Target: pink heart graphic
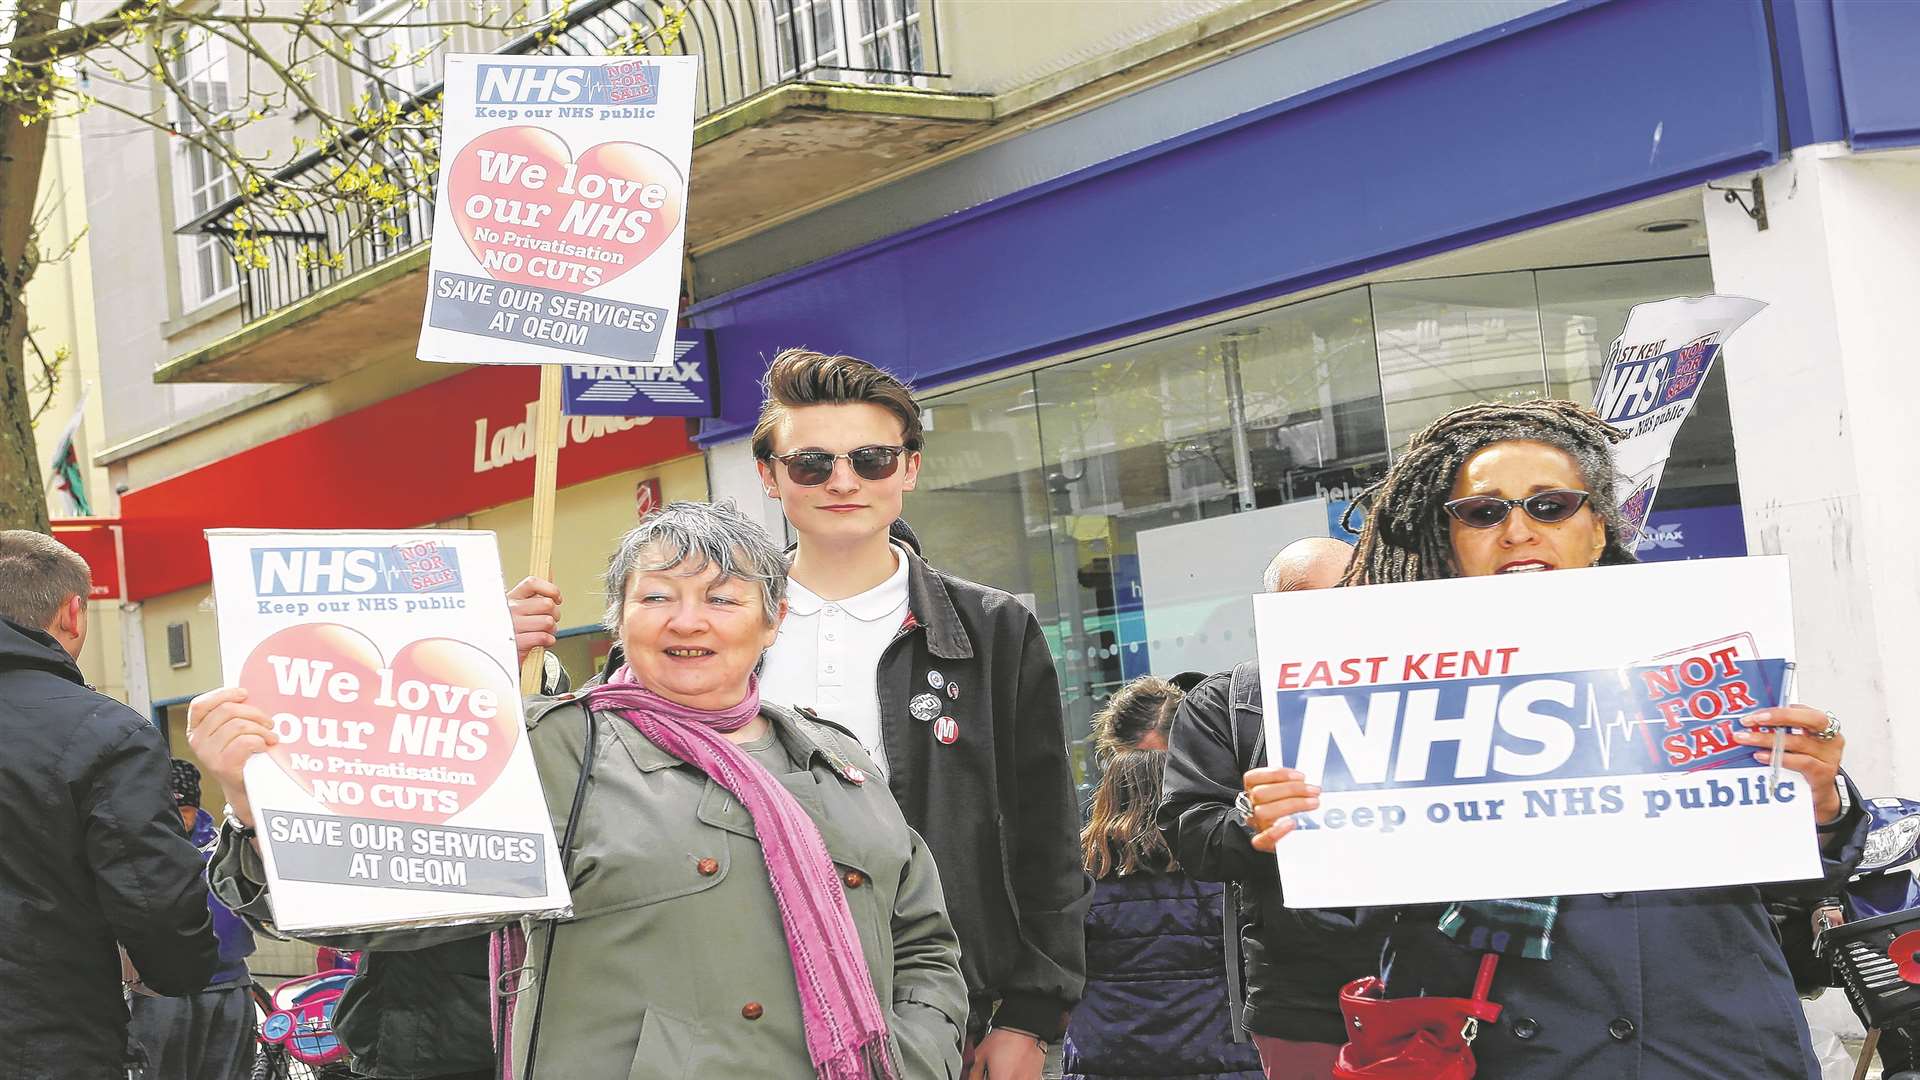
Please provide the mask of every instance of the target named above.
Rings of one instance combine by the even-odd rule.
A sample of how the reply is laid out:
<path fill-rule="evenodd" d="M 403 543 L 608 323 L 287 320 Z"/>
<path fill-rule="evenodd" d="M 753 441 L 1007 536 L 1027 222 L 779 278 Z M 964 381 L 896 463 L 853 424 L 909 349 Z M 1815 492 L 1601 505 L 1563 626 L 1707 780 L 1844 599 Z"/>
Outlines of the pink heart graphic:
<path fill-rule="evenodd" d="M 267 753 L 296 782 L 330 810 L 345 815 L 440 824 L 470 806 L 499 778 L 521 734 L 513 705 L 516 683 L 489 656 L 465 642 L 441 638 L 420 639 L 401 648 L 389 667 L 383 667 L 378 649 L 357 630 L 336 624 L 304 624 L 280 630 L 258 644 L 243 665 L 239 684 L 248 691 L 248 702 L 266 711 L 281 739 Z"/>
<path fill-rule="evenodd" d="M 630 142 L 603 142 L 573 159 L 565 142 L 547 129 L 522 125 L 491 130 L 465 144 L 448 168 L 449 197 L 459 232 L 487 275 L 498 280 L 581 293 L 609 283 L 641 264 L 671 236 L 683 216 L 682 178 L 672 163 L 652 148 Z"/>

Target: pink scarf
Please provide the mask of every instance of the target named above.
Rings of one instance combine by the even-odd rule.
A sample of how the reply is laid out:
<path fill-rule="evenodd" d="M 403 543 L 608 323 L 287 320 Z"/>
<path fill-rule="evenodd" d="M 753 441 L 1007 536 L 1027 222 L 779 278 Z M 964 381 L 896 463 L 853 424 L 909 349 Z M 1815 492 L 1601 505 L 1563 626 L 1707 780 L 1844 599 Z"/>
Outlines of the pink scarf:
<path fill-rule="evenodd" d="M 843 886 L 817 826 L 779 780 L 723 735 L 744 728 L 761 710 L 757 685 L 750 682 L 746 699 L 729 710 L 705 711 L 673 703 L 640 685 L 628 666 L 623 666 L 604 683 L 584 694 L 588 707 L 619 714 L 659 748 L 698 769 L 738 799 L 752 817 L 782 923 L 800 997 L 808 1051 L 819 1080 L 897 1080 L 898 1073 L 888 1045 L 886 1019 L 876 996 Z M 524 962 L 524 940 L 516 954 L 510 933 L 492 955 L 495 980 Z M 502 1060 L 510 1076 L 509 1035 L 501 1033 Z"/>

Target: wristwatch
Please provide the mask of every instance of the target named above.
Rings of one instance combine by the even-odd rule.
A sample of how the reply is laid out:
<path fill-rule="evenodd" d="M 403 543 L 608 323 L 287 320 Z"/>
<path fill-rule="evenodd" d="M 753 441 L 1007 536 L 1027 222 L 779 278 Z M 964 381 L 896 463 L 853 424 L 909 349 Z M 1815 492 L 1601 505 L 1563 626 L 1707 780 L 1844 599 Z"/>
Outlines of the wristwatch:
<path fill-rule="evenodd" d="M 233 806 L 229 803 L 223 807 L 223 827 L 232 831 L 238 839 L 243 841 L 254 838 L 257 834 L 256 826 L 244 824 L 236 817 Z"/>
<path fill-rule="evenodd" d="M 1837 773 L 1835 781 L 1840 807 L 1837 815 L 1830 821 L 1816 824 L 1818 829 L 1834 829 L 1847 820 L 1852 808 L 1852 802 L 1847 781 L 1844 773 Z"/>
<path fill-rule="evenodd" d="M 1251 834 L 1256 832 L 1252 823 L 1253 808 L 1250 797 L 1246 791 L 1242 790 L 1237 796 L 1230 811 L 1231 816 L 1240 826 Z"/>

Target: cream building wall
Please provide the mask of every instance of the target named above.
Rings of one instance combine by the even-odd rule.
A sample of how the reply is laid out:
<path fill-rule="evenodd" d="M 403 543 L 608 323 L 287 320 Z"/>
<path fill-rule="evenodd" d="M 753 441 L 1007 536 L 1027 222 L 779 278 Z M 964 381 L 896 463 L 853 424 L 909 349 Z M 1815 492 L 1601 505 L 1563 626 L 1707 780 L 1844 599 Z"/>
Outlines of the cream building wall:
<path fill-rule="evenodd" d="M 102 417 L 100 355 L 95 329 L 90 241 L 82 163 L 81 129 L 76 119 L 52 122 L 37 202 L 39 241 L 44 260 L 27 289 L 27 305 L 33 336 L 42 354 L 53 360 L 63 349 L 67 358 L 58 364 L 58 386 L 35 428 L 41 478 L 46 482 L 61 439 L 77 410 L 83 414 L 74 439 L 93 515 L 110 517 L 116 509 L 106 470 L 90 466 L 93 451 L 101 445 Z M 121 659 L 121 634 L 116 602 L 92 602 L 88 640 L 79 660 L 84 676 L 99 690 L 125 702 L 127 694 Z M 76 515 L 64 494 L 48 487 L 48 516 L 67 519 Z M 29 383 L 38 378 L 34 354 L 28 353 Z"/>

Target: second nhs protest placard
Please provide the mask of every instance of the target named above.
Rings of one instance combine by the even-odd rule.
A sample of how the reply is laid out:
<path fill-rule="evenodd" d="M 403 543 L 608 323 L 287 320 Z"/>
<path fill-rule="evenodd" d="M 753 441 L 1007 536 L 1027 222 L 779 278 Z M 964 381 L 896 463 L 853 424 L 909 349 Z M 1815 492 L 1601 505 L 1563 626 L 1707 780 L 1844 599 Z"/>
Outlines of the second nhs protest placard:
<path fill-rule="evenodd" d="M 1298 769 L 1324 789 L 1319 803 L 1277 847 L 1285 901 L 1294 907 L 1339 907 L 1716 886 L 1814 877 L 1819 869 L 1810 793 L 1799 773 L 1771 771 L 1731 738 L 1742 715 L 1776 703 L 1794 650 L 1786 560 L 1772 557 L 1587 569 L 1276 594 L 1255 600 L 1270 763 Z"/>
<path fill-rule="evenodd" d="M 248 691 L 247 702 L 265 711 L 280 741 L 249 762 L 245 775 L 280 930 L 291 932 L 360 929 L 564 912 L 569 900 L 544 800 L 526 741 L 510 618 L 493 534 L 434 530 L 403 532 L 273 532 L 209 531 L 225 682 Z"/>
<path fill-rule="evenodd" d="M 446 62 L 443 143 L 427 304 L 417 355 L 423 360 L 499 364 L 615 362 L 646 365 L 667 364 L 671 360 L 680 291 L 697 58 L 689 56 L 534 57 L 489 55 L 451 55 Z"/>

